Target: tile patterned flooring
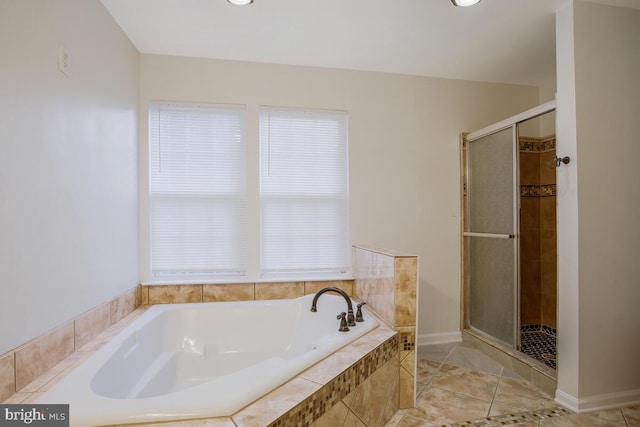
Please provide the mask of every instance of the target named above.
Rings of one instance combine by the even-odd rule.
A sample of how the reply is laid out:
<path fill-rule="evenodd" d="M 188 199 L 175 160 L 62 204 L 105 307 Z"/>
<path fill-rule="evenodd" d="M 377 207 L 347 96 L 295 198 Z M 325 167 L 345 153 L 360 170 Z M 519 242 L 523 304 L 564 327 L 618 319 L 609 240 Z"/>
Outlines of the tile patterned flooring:
<path fill-rule="evenodd" d="M 557 405 L 552 398 L 531 385 L 521 377 L 505 368 L 467 343 L 451 343 L 418 347 L 417 396 L 417 408 L 399 410 L 384 427 L 487 426 L 550 427 L 600 427 L 640 427 L 640 405 L 585 414 L 577 415 Z"/>

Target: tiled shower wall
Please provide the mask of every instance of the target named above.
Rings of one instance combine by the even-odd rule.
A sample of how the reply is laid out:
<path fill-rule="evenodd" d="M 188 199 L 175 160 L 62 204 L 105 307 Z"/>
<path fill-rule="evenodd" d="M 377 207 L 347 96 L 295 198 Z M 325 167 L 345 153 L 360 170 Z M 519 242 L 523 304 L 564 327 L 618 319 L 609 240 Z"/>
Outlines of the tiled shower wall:
<path fill-rule="evenodd" d="M 416 355 L 415 342 L 417 318 L 417 282 L 418 261 L 416 256 L 404 254 L 384 249 L 363 246 L 353 248 L 354 295 L 359 299 L 366 302 L 368 306 L 378 314 L 399 333 L 399 344 L 398 355 L 400 363 L 399 383 L 400 401 L 400 408 L 411 408 L 415 406 L 415 387 Z"/>
<path fill-rule="evenodd" d="M 556 329 L 556 289 L 557 285 L 556 224 L 556 196 L 555 135 L 543 138 L 521 137 L 519 141 L 520 151 L 521 251 L 521 324 L 530 324 L 545 325 Z"/>

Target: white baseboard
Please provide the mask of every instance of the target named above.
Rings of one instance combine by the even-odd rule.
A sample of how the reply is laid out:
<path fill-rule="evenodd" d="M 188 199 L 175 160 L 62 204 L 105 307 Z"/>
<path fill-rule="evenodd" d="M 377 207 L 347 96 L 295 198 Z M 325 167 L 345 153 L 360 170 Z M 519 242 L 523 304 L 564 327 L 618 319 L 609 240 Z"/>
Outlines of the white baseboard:
<path fill-rule="evenodd" d="M 556 390 L 555 401 L 570 410 L 577 413 L 583 413 L 609 409 L 623 407 L 633 405 L 640 403 L 640 390 L 634 390 L 600 395 L 583 398 L 577 398 L 559 389 Z"/>
<path fill-rule="evenodd" d="M 417 346 L 425 345 L 438 344 L 456 342 L 462 342 L 462 335 L 461 331 L 456 331 L 452 332 L 437 333 L 417 335 Z"/>

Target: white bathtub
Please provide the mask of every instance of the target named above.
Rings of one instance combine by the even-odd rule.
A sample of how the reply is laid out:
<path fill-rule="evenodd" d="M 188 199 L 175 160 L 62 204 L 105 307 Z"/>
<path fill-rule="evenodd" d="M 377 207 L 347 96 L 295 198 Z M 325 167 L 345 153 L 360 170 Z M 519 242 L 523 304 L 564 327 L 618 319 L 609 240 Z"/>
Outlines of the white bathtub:
<path fill-rule="evenodd" d="M 325 292 L 318 300 L 318 312 L 310 312 L 313 295 L 287 300 L 155 305 L 107 344 L 39 398 L 36 403 L 69 403 L 71 426 L 86 426 L 224 416 L 230 415 L 347 344 L 379 325 L 365 310 L 363 323 L 359 322 L 347 332 L 339 332 L 338 314 L 348 308 L 343 297 Z"/>

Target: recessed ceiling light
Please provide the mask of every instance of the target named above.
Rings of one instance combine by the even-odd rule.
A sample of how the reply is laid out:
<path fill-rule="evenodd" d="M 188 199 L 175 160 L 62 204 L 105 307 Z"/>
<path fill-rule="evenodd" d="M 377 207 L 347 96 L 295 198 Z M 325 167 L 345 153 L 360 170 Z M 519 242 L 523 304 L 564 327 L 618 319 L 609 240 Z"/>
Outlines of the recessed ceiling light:
<path fill-rule="evenodd" d="M 252 4 L 254 0 L 226 0 L 230 3 L 234 5 L 238 5 L 241 6 Z"/>
<path fill-rule="evenodd" d="M 456 6 L 460 6 L 465 7 L 474 5 L 478 3 L 479 3 L 480 0 L 451 0 L 454 5 Z"/>

